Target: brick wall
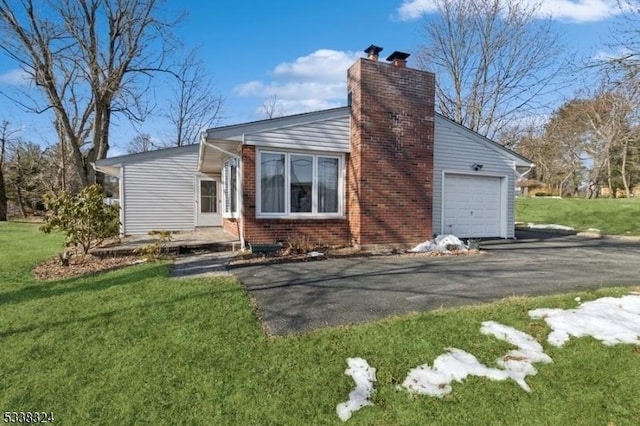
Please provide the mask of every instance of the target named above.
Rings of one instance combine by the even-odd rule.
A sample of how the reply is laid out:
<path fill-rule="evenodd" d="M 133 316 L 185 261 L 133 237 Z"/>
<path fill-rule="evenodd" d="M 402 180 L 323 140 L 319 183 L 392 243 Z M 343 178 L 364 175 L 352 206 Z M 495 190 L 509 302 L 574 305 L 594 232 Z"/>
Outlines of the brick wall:
<path fill-rule="evenodd" d="M 432 189 L 433 165 L 435 76 L 431 73 L 367 59 L 361 59 L 348 70 L 348 85 L 351 101 L 351 114 L 350 157 L 348 162 L 347 195 L 349 225 L 354 244 L 360 245 L 377 244 L 398 244 L 411 245 L 429 239 L 432 234 Z"/>
<path fill-rule="evenodd" d="M 432 237 L 432 200 L 435 76 L 431 73 L 367 59 L 361 59 L 348 70 L 348 84 L 351 102 L 350 154 L 346 156 L 346 202 L 344 219 L 317 220 L 295 219 L 256 219 L 256 151 L 254 146 L 242 146 L 243 170 L 243 197 L 245 240 L 249 243 L 285 242 L 293 238 L 308 238 L 315 245 L 367 245 L 376 244 L 413 245 Z M 237 222 L 225 219 L 222 224 L 229 232 L 237 232 Z"/>
<path fill-rule="evenodd" d="M 236 219 L 228 218 L 223 218 L 222 221 L 222 226 L 225 231 L 239 238 L 240 236 L 240 221 Z"/>
<path fill-rule="evenodd" d="M 316 220 L 300 219 L 256 219 L 256 152 L 255 147 L 246 145 L 242 147 L 243 173 L 243 195 L 245 242 L 250 243 L 261 243 L 284 242 L 294 239 L 308 238 L 312 244 L 321 246 L 350 245 L 351 241 L 347 219 L 320 219 Z M 223 226 L 228 229 L 234 226 L 233 221 L 225 220 Z"/>

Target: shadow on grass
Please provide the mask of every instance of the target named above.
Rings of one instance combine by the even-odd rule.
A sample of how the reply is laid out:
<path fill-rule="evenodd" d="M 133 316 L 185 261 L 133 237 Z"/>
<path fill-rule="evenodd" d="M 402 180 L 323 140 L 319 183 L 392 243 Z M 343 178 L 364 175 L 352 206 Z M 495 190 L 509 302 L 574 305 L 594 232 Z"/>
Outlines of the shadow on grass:
<path fill-rule="evenodd" d="M 31 332 L 40 329 L 48 331 L 54 328 L 93 321 L 102 319 L 107 320 L 116 315 L 125 314 L 142 309 L 168 307 L 187 300 L 204 298 L 212 294 L 212 290 L 208 290 L 177 297 L 168 300 L 153 302 L 146 302 L 125 308 L 119 309 L 115 309 L 108 311 L 80 317 L 75 317 L 59 321 L 53 321 L 44 323 L 32 324 L 23 327 L 11 328 L 0 331 L 0 338 L 10 337 L 18 334 Z M 131 313 L 131 318 L 135 317 Z"/>
<path fill-rule="evenodd" d="M 45 282 L 45 281 L 27 285 L 17 290 L 4 293 L 0 293 L 0 304 L 14 304 L 79 292 L 94 291 L 98 291 L 117 286 L 124 286 L 136 283 L 145 280 L 155 278 L 167 278 L 170 265 L 158 264 L 150 267 L 146 265 L 142 267 L 137 266 L 127 267 L 116 271 L 112 271 L 57 281 Z"/>

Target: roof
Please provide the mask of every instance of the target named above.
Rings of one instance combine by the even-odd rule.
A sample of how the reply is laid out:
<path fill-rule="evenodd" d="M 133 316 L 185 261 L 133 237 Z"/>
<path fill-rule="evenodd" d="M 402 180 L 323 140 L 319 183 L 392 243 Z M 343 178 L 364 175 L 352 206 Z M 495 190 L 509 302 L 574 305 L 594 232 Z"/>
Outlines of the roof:
<path fill-rule="evenodd" d="M 173 155 L 192 152 L 197 152 L 199 148 L 199 144 L 191 144 L 178 147 L 161 148 L 156 150 L 110 157 L 105 159 L 97 160 L 94 165 L 94 168 L 99 171 L 114 176 L 119 176 L 119 170 L 123 164 L 132 163 L 151 160 L 156 158 L 160 158 Z"/>
<path fill-rule="evenodd" d="M 309 122 L 341 117 L 345 114 L 349 113 L 350 107 L 341 107 L 280 117 L 219 127 L 209 129 L 204 132 L 207 139 L 222 140 L 235 140 L 242 141 L 243 135 L 274 129 L 280 129 L 286 127 L 298 125 Z"/>
<path fill-rule="evenodd" d="M 203 133 L 206 140 L 231 141 L 242 143 L 246 135 L 308 123 L 317 121 L 343 117 L 351 112 L 349 106 L 335 108 L 280 117 L 206 129 Z M 191 150 L 198 151 L 200 144 L 193 144 L 180 147 L 166 148 L 142 153 L 123 155 L 100 160 L 95 163 L 96 169 L 109 174 L 117 174 L 121 164 L 147 160 L 159 157 L 176 154 L 181 151 L 190 152 Z M 524 167 L 532 167 L 532 161 L 486 137 L 436 112 L 436 118 L 444 121 L 469 137 L 487 146 L 497 153 L 505 154 L 513 159 L 517 165 Z"/>
<path fill-rule="evenodd" d="M 487 145 L 496 152 L 502 152 L 513 158 L 513 160 L 523 166 L 532 167 L 533 163 L 531 160 L 500 144 L 470 129 L 465 126 L 450 119 L 439 113 L 436 113 L 436 117 L 443 120 L 456 127 L 456 129 L 466 134 L 470 137 L 478 141 Z"/>

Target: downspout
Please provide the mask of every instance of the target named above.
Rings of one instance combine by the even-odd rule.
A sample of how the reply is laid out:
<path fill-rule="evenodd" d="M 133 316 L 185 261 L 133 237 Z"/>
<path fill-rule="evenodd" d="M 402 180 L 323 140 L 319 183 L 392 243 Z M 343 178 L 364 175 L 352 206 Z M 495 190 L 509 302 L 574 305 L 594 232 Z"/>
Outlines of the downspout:
<path fill-rule="evenodd" d="M 240 155 L 238 163 L 239 167 L 238 173 L 239 175 L 239 179 L 237 179 L 238 191 L 238 206 L 239 218 L 238 216 L 239 224 L 239 233 L 241 245 L 241 249 L 244 250 L 246 249 L 245 235 L 244 228 L 245 221 L 244 220 L 244 213 L 243 190 L 244 168 L 244 164 L 242 160 L 242 155 Z M 244 132 L 242 136 L 241 147 L 241 154 L 242 152 L 242 148 L 245 143 L 245 137 Z"/>
<path fill-rule="evenodd" d="M 520 174 L 517 169 L 517 166 L 515 161 L 512 162 L 512 167 L 516 174 L 518 180 L 523 178 L 532 171 L 536 164 L 532 163 L 527 166 L 529 167 L 524 173 Z"/>
<path fill-rule="evenodd" d="M 522 179 L 532 171 L 536 164 L 532 163 L 531 163 L 527 166 L 529 167 L 526 171 L 521 174 L 518 172 L 516 163 L 517 162 L 513 161 L 512 166 L 514 171 L 516 175 L 516 182 L 514 182 L 514 191 L 515 189 L 515 185 L 516 185 L 518 181 Z M 523 192 L 526 197 L 527 194 L 527 190 L 526 188 Z"/>
<path fill-rule="evenodd" d="M 120 167 L 119 186 L 119 198 L 120 206 L 119 204 L 120 210 L 120 222 L 121 236 L 126 236 L 125 224 L 124 201 L 124 195 L 125 197 L 124 190 L 125 190 L 124 183 L 124 172 L 125 174 L 124 166 Z"/>

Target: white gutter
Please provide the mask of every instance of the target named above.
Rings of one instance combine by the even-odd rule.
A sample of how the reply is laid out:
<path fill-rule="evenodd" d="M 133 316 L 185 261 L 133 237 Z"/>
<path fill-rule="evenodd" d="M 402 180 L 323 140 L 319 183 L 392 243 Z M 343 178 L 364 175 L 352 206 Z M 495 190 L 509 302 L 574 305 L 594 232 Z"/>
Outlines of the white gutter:
<path fill-rule="evenodd" d="M 526 171 L 521 174 L 519 173 L 517 169 L 517 165 L 515 161 L 513 161 L 512 166 L 512 167 L 516 174 L 517 178 L 516 180 L 522 179 L 523 178 L 532 171 L 535 166 L 535 164 L 533 163 L 531 163 L 527 166 L 529 167 Z"/>
<path fill-rule="evenodd" d="M 215 149 L 229 156 L 237 158 L 241 158 L 236 154 L 232 153 L 221 148 L 203 140 L 202 143 L 207 146 L 213 149 Z"/>

